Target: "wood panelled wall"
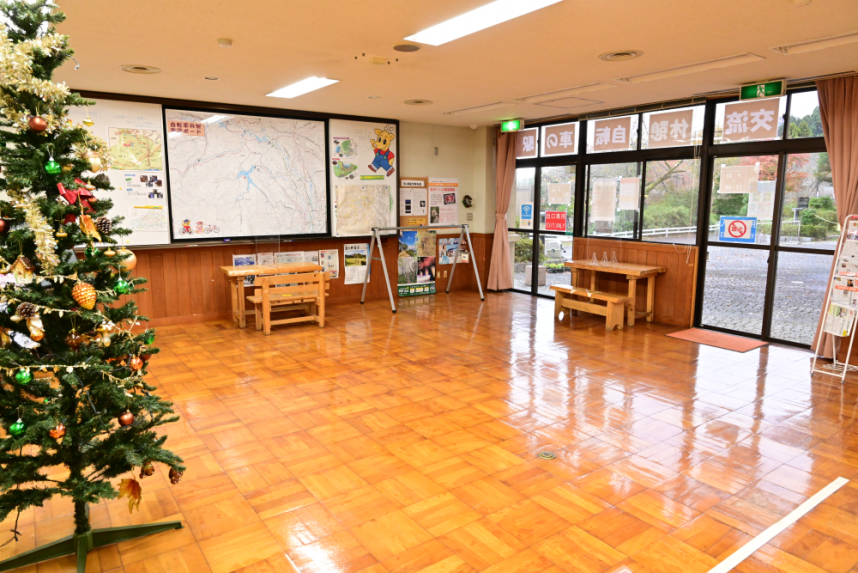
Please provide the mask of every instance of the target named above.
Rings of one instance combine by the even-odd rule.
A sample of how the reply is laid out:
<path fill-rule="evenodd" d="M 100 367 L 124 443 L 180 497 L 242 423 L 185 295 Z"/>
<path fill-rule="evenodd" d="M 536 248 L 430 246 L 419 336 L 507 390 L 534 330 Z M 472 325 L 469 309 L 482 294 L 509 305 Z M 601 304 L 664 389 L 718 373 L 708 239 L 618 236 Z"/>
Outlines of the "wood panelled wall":
<path fill-rule="evenodd" d="M 134 274 L 148 279 L 147 292 L 132 296 L 140 308 L 140 313 L 150 318 L 151 327 L 228 318 L 230 309 L 230 296 L 227 279 L 219 267 L 232 265 L 232 255 L 277 251 L 279 246 L 273 243 L 256 244 L 219 244 L 211 246 L 174 246 L 162 248 L 141 248 L 133 249 L 139 260 Z M 362 285 L 344 285 L 343 244 L 360 242 L 360 240 L 320 239 L 279 244 L 280 251 L 309 251 L 325 249 L 339 249 L 340 277 L 331 281 L 328 304 L 348 303 L 359 304 Z M 484 289 L 487 275 L 493 235 L 472 235 L 473 248 Z M 370 283 L 368 287 L 366 300 L 386 299 L 388 295 L 382 273 L 382 267 L 377 249 L 373 255 Z M 393 237 L 383 239 L 383 248 L 393 291 L 396 297 L 398 241 Z M 458 264 L 454 279 L 453 290 L 477 290 L 472 265 Z M 451 265 L 438 266 L 438 290 L 443 293 L 446 288 L 446 279 L 441 278 L 445 269 L 449 272 Z M 455 237 L 459 235 L 439 235 L 439 237 Z"/>
<path fill-rule="evenodd" d="M 618 262 L 655 265 L 668 269 L 656 279 L 655 304 L 655 321 L 682 326 L 693 326 L 698 256 L 698 248 L 691 246 L 598 239 L 576 238 L 573 243 L 573 256 L 575 260 L 590 260 L 595 254 L 600 262 L 605 254 L 610 262 L 614 252 Z M 601 273 L 599 277 L 599 290 L 623 294 L 628 294 L 628 283 L 623 277 Z M 646 309 L 646 281 L 638 281 L 636 303 L 638 309 Z M 584 284 L 589 284 L 589 272 L 585 272 Z"/>

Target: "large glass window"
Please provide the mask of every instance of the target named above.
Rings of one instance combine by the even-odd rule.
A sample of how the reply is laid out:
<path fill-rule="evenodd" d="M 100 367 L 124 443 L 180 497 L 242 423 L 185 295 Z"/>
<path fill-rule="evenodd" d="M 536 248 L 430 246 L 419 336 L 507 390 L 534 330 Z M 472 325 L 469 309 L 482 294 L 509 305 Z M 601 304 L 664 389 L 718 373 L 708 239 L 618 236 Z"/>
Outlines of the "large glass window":
<path fill-rule="evenodd" d="M 691 244 L 696 244 L 699 191 L 700 159 L 686 159 L 680 160 L 650 161 L 646 163 L 646 177 L 644 185 L 643 240 L 648 241 Z"/>
<path fill-rule="evenodd" d="M 818 97 L 817 91 L 810 91 L 791 95 L 790 106 L 790 115 L 787 136 L 790 139 L 797 139 L 824 136 L 821 122 Z"/>
<path fill-rule="evenodd" d="M 800 344 L 810 345 L 816 329 L 820 310 L 823 306 L 826 293 L 827 282 L 833 259 L 833 255 L 828 254 L 781 252 L 778 257 L 770 336 L 775 339 L 783 340 Z"/>
<path fill-rule="evenodd" d="M 827 153 L 787 154 L 781 217 L 780 245 L 829 250 L 835 249 L 839 234 L 839 227 L 831 175 L 831 167 Z"/>
<path fill-rule="evenodd" d="M 778 155 L 765 155 L 760 156 L 725 157 L 714 159 L 712 202 L 711 200 L 709 241 L 719 241 L 721 222 L 725 224 L 725 242 L 752 242 L 758 244 L 771 244 L 771 236 L 778 167 Z M 747 228 L 748 232 L 742 235 L 731 231 L 730 225 L 734 217 L 747 217 L 754 221 L 744 220 L 732 228 Z M 754 232 L 750 231 L 753 222 Z"/>
<path fill-rule="evenodd" d="M 706 268 L 702 321 L 703 326 L 710 326 L 757 335 L 761 335 L 762 331 L 768 268 L 768 250 L 713 246 L 708 249 Z"/>
<path fill-rule="evenodd" d="M 520 290 L 530 291 L 532 282 L 533 240 L 533 234 L 520 232 L 509 231 L 509 241 L 512 258 L 514 284 L 513 289 Z M 543 272 L 542 282 L 544 283 L 544 270 Z"/>
<path fill-rule="evenodd" d="M 517 168 L 514 185 L 507 215 L 507 224 L 509 228 L 518 228 L 533 229 L 533 220 L 536 168 Z M 522 206 L 530 207 L 529 212 L 526 208 L 522 214 Z"/>
<path fill-rule="evenodd" d="M 537 285 L 538 294 L 554 297 L 555 291 L 550 290 L 550 286 L 555 285 L 571 286 L 571 273 L 569 268 L 565 267 L 564 263 L 572 260 L 573 237 L 565 235 L 540 234 L 538 248 L 540 267 L 539 272 L 543 273 L 544 281 L 538 280 Z"/>
<path fill-rule="evenodd" d="M 599 119 L 588 122 L 587 141 L 587 153 L 597 153 L 636 150 L 638 142 L 638 115 Z"/>
<path fill-rule="evenodd" d="M 539 229 L 562 233 L 572 234 L 574 217 L 575 165 L 569 166 L 543 167 L 541 171 Z"/>
<path fill-rule="evenodd" d="M 588 167 L 588 194 L 587 235 L 631 239 L 637 238 L 641 191 L 641 163 L 625 163 L 592 165 Z"/>

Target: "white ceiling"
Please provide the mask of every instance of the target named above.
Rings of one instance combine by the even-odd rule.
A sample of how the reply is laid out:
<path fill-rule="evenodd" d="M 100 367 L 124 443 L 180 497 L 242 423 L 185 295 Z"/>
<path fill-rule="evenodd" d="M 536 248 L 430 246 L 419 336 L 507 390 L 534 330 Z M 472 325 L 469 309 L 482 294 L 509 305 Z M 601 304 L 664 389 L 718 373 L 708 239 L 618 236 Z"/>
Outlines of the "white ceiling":
<path fill-rule="evenodd" d="M 417 53 L 405 54 L 391 50 L 402 38 L 483 4 L 489 0 L 302 1 L 294 0 L 57 0 L 69 18 L 59 29 L 70 36 L 81 69 L 66 64 L 56 76 L 76 89 L 382 117 L 418 122 L 455 125 L 484 125 L 515 117 L 533 119 L 561 114 L 565 111 L 521 103 L 505 108 L 452 116 L 444 112 L 599 82 L 615 83 L 619 87 L 578 96 L 603 102 L 566 110 L 570 114 L 682 98 L 768 79 L 795 79 L 858 69 L 858 43 L 789 57 L 769 48 L 805 40 L 858 31 L 858 3 L 854 0 L 813 0 L 809 6 L 795 7 L 792 0 L 569 0 L 438 47 L 424 46 Z M 765 61 L 635 85 L 622 85 L 614 79 L 748 52 L 764 57 Z M 266 93 L 312 75 L 338 79 L 340 83 L 290 100 L 264 97 Z M 645 56 L 626 62 L 604 62 L 597 57 L 606 51 L 641 50 Z M 158 75 L 133 75 L 119 70 L 125 64 L 152 65 L 164 70 Z M 404 105 L 405 99 L 431 99 L 435 104 L 422 107 Z M 394 63 L 377 67 L 367 62 L 369 56 L 383 56 Z M 219 48 L 216 39 L 224 36 L 234 40 L 233 48 Z M 220 81 L 206 81 L 203 76 L 218 76 Z"/>

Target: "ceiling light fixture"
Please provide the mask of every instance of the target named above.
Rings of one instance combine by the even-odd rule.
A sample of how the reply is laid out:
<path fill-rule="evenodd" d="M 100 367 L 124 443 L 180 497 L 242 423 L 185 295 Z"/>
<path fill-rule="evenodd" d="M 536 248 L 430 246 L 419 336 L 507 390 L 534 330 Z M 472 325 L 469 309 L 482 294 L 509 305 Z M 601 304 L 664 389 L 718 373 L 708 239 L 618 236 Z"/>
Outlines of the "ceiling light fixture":
<path fill-rule="evenodd" d="M 207 80 L 211 81 L 215 81 L 219 80 L 219 77 L 209 76 L 205 76 L 204 79 Z"/>
<path fill-rule="evenodd" d="M 490 104 L 456 110 L 449 112 L 445 112 L 446 115 L 459 115 L 472 113 L 514 106 L 516 103 L 506 102 L 498 102 Z"/>
<path fill-rule="evenodd" d="M 850 44 L 854 43 L 858 43 L 858 31 L 852 33 L 806 41 L 788 45 L 770 48 L 773 50 L 781 53 L 785 55 L 791 55 L 826 49 Z"/>
<path fill-rule="evenodd" d="M 313 76 L 267 94 L 268 97 L 293 98 L 322 88 L 339 82 L 336 80 L 317 77 Z"/>
<path fill-rule="evenodd" d="M 405 38 L 405 40 L 436 46 L 443 44 L 521 16 L 545 7 L 558 3 L 563 0 L 495 0 L 495 1 L 431 27 Z"/>
<path fill-rule="evenodd" d="M 404 102 L 406 105 L 421 106 L 426 105 L 430 105 L 434 103 L 433 101 L 424 99 L 411 99 Z"/>
<path fill-rule="evenodd" d="M 218 38 L 217 41 L 218 45 L 223 48 L 231 48 L 233 44 L 233 40 L 229 38 Z"/>
<path fill-rule="evenodd" d="M 612 84 L 602 83 L 599 82 L 567 89 L 533 95 L 515 99 L 518 101 L 528 103 L 537 103 L 553 101 L 584 93 L 618 87 Z"/>
<path fill-rule="evenodd" d="M 161 72 L 161 69 L 153 66 L 139 65 L 124 65 L 119 67 L 121 70 L 129 73 L 140 74 L 156 74 Z"/>
<path fill-rule="evenodd" d="M 765 60 L 765 58 L 750 53 L 746 53 L 724 58 L 702 62 L 686 66 L 682 66 L 661 71 L 622 78 L 617 78 L 617 81 L 632 84 L 647 82 L 716 69 L 756 62 Z"/>
<path fill-rule="evenodd" d="M 622 61 L 626 61 L 638 58 L 642 56 L 644 52 L 637 50 L 627 50 L 623 51 L 611 52 L 601 54 L 599 58 L 605 61 L 613 62 Z"/>

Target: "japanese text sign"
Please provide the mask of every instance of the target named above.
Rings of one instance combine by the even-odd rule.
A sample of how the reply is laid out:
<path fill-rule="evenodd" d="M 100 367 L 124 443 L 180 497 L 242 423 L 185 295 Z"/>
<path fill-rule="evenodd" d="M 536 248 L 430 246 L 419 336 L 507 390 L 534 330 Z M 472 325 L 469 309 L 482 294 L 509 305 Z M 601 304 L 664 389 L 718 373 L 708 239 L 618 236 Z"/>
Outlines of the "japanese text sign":
<path fill-rule="evenodd" d="M 567 216 L 566 212 L 558 211 L 547 211 L 545 215 L 545 230 L 550 231 L 559 231 L 566 232 Z"/>
<path fill-rule="evenodd" d="M 780 98 L 762 100 L 729 104 L 725 106 L 722 142 L 761 140 L 777 138 Z"/>
<path fill-rule="evenodd" d="M 757 186 L 759 170 L 759 163 L 752 165 L 737 165 L 729 166 L 722 163 L 720 171 L 720 182 L 718 190 L 718 194 L 745 193 L 755 193 L 757 190 Z"/>
<path fill-rule="evenodd" d="M 168 132 L 173 133 L 179 133 L 191 136 L 205 136 L 205 124 L 198 122 L 174 121 L 168 121 Z"/>
<path fill-rule="evenodd" d="M 532 158 L 537 157 L 537 141 L 538 128 L 530 128 L 515 133 L 516 141 L 516 158 Z"/>
<path fill-rule="evenodd" d="M 543 127 L 542 142 L 543 147 L 542 156 L 568 155 L 577 153 L 577 134 L 576 132 L 577 122 L 555 125 Z"/>
<path fill-rule="evenodd" d="M 680 111 L 655 114 L 649 115 L 648 141 L 648 148 L 672 147 L 677 146 L 686 146 L 692 144 L 692 129 L 693 109 Z"/>
<path fill-rule="evenodd" d="M 756 239 L 756 218 L 751 217 L 721 216 L 719 227 L 719 236 L 718 240 L 722 242 L 748 243 L 753 244 Z"/>
<path fill-rule="evenodd" d="M 594 152 L 618 150 L 628 150 L 630 146 L 632 116 L 617 118 L 600 120 L 594 121 Z"/>

